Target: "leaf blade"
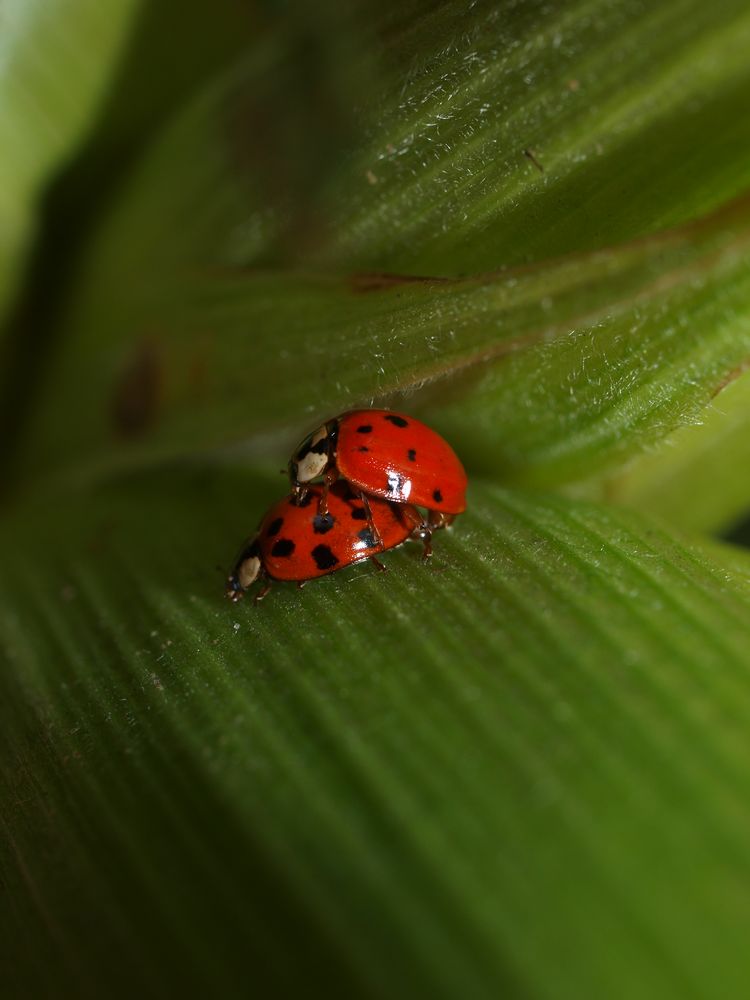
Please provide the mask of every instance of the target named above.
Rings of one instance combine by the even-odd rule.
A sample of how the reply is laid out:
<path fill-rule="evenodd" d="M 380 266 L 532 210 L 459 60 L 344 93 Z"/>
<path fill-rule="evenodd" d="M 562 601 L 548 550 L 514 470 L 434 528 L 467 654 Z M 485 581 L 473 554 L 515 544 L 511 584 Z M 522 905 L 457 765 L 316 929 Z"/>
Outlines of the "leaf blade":
<path fill-rule="evenodd" d="M 106 92 L 115 63 L 126 45 L 140 0 L 117 0 L 105 9 L 90 0 L 57 0 L 53 5 L 26 0 L 10 0 L 4 6 L 2 36 L 0 40 L 0 146 L 4 151 L 0 173 L 0 216 L 2 232 L 0 278 L 0 317 L 4 314 L 17 281 L 37 224 L 37 200 L 44 185 L 70 154 L 87 131 Z"/>
<path fill-rule="evenodd" d="M 281 435 L 351 406 L 409 396 L 408 408 L 430 410 L 432 381 L 439 399 L 433 418 L 477 470 L 502 469 L 507 480 L 548 486 L 581 479 L 626 460 L 697 416 L 732 370 L 745 363 L 750 345 L 745 305 L 748 279 L 745 252 L 750 226 L 750 201 L 744 198 L 696 224 L 612 249 L 460 281 L 364 276 L 349 279 L 269 273 L 215 275 L 176 284 L 165 311 L 133 299 L 116 303 L 112 340 L 98 339 L 99 322 L 79 318 L 77 343 L 60 366 L 37 414 L 37 445 L 27 444 L 26 461 L 32 475 L 78 460 L 96 470 L 111 462 L 136 463 L 244 441 L 283 454 L 296 442 Z M 77 408 L 64 408 L 72 386 L 77 385 Z"/>
<path fill-rule="evenodd" d="M 240 878 L 267 864 L 278 881 L 280 919 L 320 921 L 350 960 L 355 994 L 367 982 L 376 995 L 450 994 L 461 980 L 470 996 L 491 996 L 502 983 L 514 995 L 554 995 L 540 952 L 555 967 L 554 996 L 613 989 L 648 997 L 709 996 L 718 964 L 732 983 L 746 974 L 736 936 L 747 905 L 730 887 L 750 863 L 744 837 L 747 715 L 747 583 L 635 515 L 550 497 L 514 494 L 475 484 L 471 512 L 438 541 L 437 565 L 425 571 L 408 551 L 391 554 L 385 578 L 355 569 L 303 591 L 277 587 L 262 608 L 224 609 L 205 568 L 244 503 L 225 474 L 187 474 L 188 492 L 174 473 L 108 489 L 97 498 L 93 522 L 86 509 L 65 515 L 67 555 L 53 550 L 43 578 L 29 572 L 26 543 L 17 535 L 13 562 L 27 567 L 4 585 L 3 645 L 25 687 L 11 702 L 31 735 L 44 719 L 53 756 L 25 744 L 36 767 L 53 780 L 58 760 L 80 757 L 53 797 L 59 814 L 55 836 L 76 836 L 71 800 L 104 840 L 92 863 L 122 902 L 124 877 L 169 900 L 180 872 L 197 865 L 195 892 L 182 887 L 169 907 L 155 906 L 130 943 L 142 962 L 154 959 L 142 941 L 177 935 L 167 955 L 198 953 L 191 974 L 213 975 L 206 947 L 219 945 L 207 925 L 219 907 L 239 915 L 239 897 L 222 877 L 209 892 L 202 873 L 252 847 Z M 115 848 L 111 816 L 124 818 L 123 875 L 100 869 Z M 226 987 L 239 980 L 237 938 L 231 933 L 220 953 Z M 24 847 L 34 844 L 39 826 L 14 816 Z M 208 501 L 228 511 L 196 533 Z M 206 794 L 230 835 L 202 814 Z M 570 945 L 582 935 L 596 944 L 585 957 Z M 72 900 L 63 892 L 47 901 L 64 913 Z M 34 869 L 43 875 L 47 851 L 37 849 Z M 119 926 L 132 929 L 132 911 L 124 904 Z M 171 850 L 173 866 L 158 863 Z"/>

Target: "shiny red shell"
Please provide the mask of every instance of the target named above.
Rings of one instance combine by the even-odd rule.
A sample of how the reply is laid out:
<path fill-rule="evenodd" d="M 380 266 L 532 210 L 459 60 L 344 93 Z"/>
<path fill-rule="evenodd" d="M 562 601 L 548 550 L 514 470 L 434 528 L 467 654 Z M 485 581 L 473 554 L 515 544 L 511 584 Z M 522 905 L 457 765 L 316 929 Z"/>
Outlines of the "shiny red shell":
<path fill-rule="evenodd" d="M 460 514 L 466 509 L 467 476 L 460 461 L 451 447 L 442 437 L 426 425 L 411 417 L 388 410 L 355 410 L 338 417 L 338 436 L 336 446 L 336 465 L 340 475 L 358 488 L 372 496 L 415 505 L 448 514 Z"/>
<path fill-rule="evenodd" d="M 325 575 L 399 545 L 408 538 L 414 528 L 401 517 L 398 507 L 374 498 L 370 500 L 373 521 L 382 541 L 374 545 L 362 501 L 344 481 L 333 484 L 328 494 L 328 514 L 319 516 L 317 507 L 323 487 L 311 485 L 300 506 L 291 495 L 272 506 L 263 518 L 256 537 L 260 558 L 267 575 L 276 580 L 304 581 Z"/>

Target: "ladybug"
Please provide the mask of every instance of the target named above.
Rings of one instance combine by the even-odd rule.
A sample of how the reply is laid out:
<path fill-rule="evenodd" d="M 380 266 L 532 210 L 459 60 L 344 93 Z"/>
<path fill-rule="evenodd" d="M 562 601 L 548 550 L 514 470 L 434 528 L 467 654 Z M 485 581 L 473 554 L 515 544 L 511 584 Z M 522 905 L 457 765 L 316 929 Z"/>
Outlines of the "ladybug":
<path fill-rule="evenodd" d="M 410 537 L 423 540 L 425 559 L 429 552 L 429 531 L 425 529 L 420 513 L 410 505 L 395 504 L 375 498 L 370 500 L 369 517 L 361 498 L 343 479 L 329 487 L 326 512 L 321 514 L 317 508 L 323 493 L 323 486 L 310 486 L 303 498 L 291 494 L 272 506 L 262 520 L 256 534 L 242 549 L 227 580 L 226 596 L 234 602 L 238 602 L 252 584 L 260 579 L 262 586 L 255 596 L 256 603 L 266 595 L 273 580 L 296 581 L 300 587 L 307 580 L 326 575 L 369 558 L 383 571 L 386 567 L 376 559 L 376 554 L 398 546 Z M 370 518 L 376 531 L 367 526 Z"/>
<path fill-rule="evenodd" d="M 467 508 L 465 497 L 467 478 L 462 464 L 449 444 L 432 429 L 414 418 L 388 410 L 350 410 L 326 422 L 306 438 L 296 450 L 289 464 L 289 473 L 294 492 L 299 497 L 304 496 L 311 481 L 322 477 L 324 482 L 318 512 L 325 513 L 329 487 L 341 476 L 359 492 L 365 506 L 375 498 L 427 508 L 429 528 L 444 527 Z"/>

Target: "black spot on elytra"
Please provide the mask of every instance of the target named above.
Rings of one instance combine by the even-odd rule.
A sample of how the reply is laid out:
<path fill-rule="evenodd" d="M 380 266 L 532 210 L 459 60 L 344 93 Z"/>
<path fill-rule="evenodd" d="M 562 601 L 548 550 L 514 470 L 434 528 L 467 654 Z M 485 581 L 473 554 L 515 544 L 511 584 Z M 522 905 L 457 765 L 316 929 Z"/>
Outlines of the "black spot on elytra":
<path fill-rule="evenodd" d="M 409 449 L 407 453 L 409 461 L 413 461 L 412 462 L 416 460 L 416 450 L 414 449 Z"/>
<path fill-rule="evenodd" d="M 292 497 L 290 500 L 291 505 L 303 508 L 307 507 L 312 502 L 313 498 L 312 492 L 308 492 L 302 496 L 296 498 Z"/>
<path fill-rule="evenodd" d="M 359 446 L 357 450 L 359 451 L 357 452 L 369 452 L 369 448 L 366 446 Z"/>
<path fill-rule="evenodd" d="M 372 548 L 377 547 L 377 543 L 370 528 L 363 528 L 358 534 L 358 538 L 364 542 L 367 548 Z"/>
<path fill-rule="evenodd" d="M 267 537 L 272 537 L 276 536 L 279 532 L 283 524 L 283 518 L 279 517 L 274 520 L 269 526 L 266 533 Z"/>
<path fill-rule="evenodd" d="M 367 520 L 367 515 L 364 507 L 359 507 L 355 508 L 351 511 L 351 517 L 356 520 Z"/>
<path fill-rule="evenodd" d="M 442 493 L 439 489 L 433 490 L 433 498 L 436 503 L 442 503 L 443 499 Z"/>
<path fill-rule="evenodd" d="M 335 523 L 335 519 L 329 512 L 324 515 L 316 515 L 313 519 L 313 531 L 317 534 L 325 534 L 333 528 Z"/>
<path fill-rule="evenodd" d="M 311 555 L 317 567 L 322 570 L 329 569 L 338 564 L 339 560 L 327 545 L 320 544 L 311 550 Z"/>
<path fill-rule="evenodd" d="M 384 417 L 384 419 L 392 423 L 395 427 L 403 428 L 408 426 L 408 421 L 400 416 L 393 414 L 389 414 Z"/>
<path fill-rule="evenodd" d="M 367 434 L 371 433 L 373 429 L 371 425 L 362 425 L 357 428 L 357 433 L 362 434 Z"/>
<path fill-rule="evenodd" d="M 270 553 L 274 556 L 281 557 L 288 557 L 294 552 L 296 545 L 291 539 L 286 539 L 282 538 L 275 542 Z"/>

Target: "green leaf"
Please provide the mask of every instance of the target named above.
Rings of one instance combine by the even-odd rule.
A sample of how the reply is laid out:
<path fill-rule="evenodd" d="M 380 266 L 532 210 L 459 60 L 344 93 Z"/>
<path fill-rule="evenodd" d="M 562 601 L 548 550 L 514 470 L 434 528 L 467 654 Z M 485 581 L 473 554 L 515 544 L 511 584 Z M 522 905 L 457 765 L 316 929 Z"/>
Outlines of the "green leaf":
<path fill-rule="evenodd" d="M 258 30 L 258 15 L 229 0 L 216 0 L 209 21 L 201 0 L 163 0 L 157 5 L 140 5 L 122 28 L 122 45 L 101 48 L 106 36 L 98 22 L 105 17 L 99 10 L 91 19 L 92 47 L 86 46 L 87 32 L 76 15 L 88 9 L 85 4 L 55 2 L 43 11 L 30 2 L 17 20 L 28 32 L 8 35 L 8 83 L 11 94 L 19 94 L 33 104 L 28 108 L 0 95 L 0 123 L 23 130 L 11 117 L 17 111 L 25 129 L 38 118 L 63 131 L 63 96 L 76 98 L 77 80 L 59 88 L 55 103 L 45 104 L 46 89 L 37 94 L 31 86 L 36 71 L 46 86 L 59 46 L 63 63 L 80 43 L 87 53 L 76 57 L 75 74 L 85 69 L 94 52 L 110 60 L 105 78 L 76 104 L 76 112 L 89 115 L 60 163 L 49 163 L 49 174 L 36 179 L 30 163 L 24 163 L 21 182 L 30 186 L 28 212 L 34 219 L 35 239 L 27 260 L 17 247 L 12 264 L 26 267 L 0 335 L 0 424 L 5 428 L 0 444 L 0 456 L 6 481 L 37 396 L 50 372 L 68 333 L 59 322 L 69 307 L 79 276 L 92 276 L 81 258 L 102 218 L 119 200 L 123 184 L 168 120 L 202 82 L 235 60 Z M 10 165 L 32 148 L 14 140 Z M 164 72 L 164 38 L 171 40 L 169 73 Z M 78 30 L 71 48 L 66 41 L 70 23 Z M 47 56 L 43 71 L 36 53 Z M 31 72 L 27 72 L 25 55 L 30 55 Z M 106 16 L 114 16 L 118 6 L 113 5 Z M 13 195 L 15 209 L 23 204 Z"/>
<path fill-rule="evenodd" d="M 16 283 L 37 223 L 36 205 L 41 191 L 54 171 L 63 164 L 92 125 L 128 37 L 141 0 L 111 0 L 105 6 L 95 0 L 7 0 L 3 5 L 0 38 L 0 165 L 0 318 Z"/>
<path fill-rule="evenodd" d="M 725 529 L 745 513 L 748 501 L 748 480 L 746 471 L 750 466 L 750 376 L 738 369 L 729 383 L 702 413 L 696 424 L 685 426 L 666 439 L 661 446 L 645 454 L 612 475 L 596 477 L 592 482 L 578 487 L 589 495 L 602 495 L 612 502 L 622 503 L 655 513 L 684 529 L 714 531 Z"/>
<path fill-rule="evenodd" d="M 407 72 L 388 79 L 363 107 L 365 140 L 342 161 L 317 212 L 327 225 L 312 252 L 332 265 L 450 276 L 606 246 L 678 224 L 711 211 L 747 188 L 750 123 L 744 111 L 750 78 L 747 50 L 750 39 L 750 13 L 743 0 L 726 0 L 710 5 L 694 0 L 649 5 L 638 1 L 498 4 L 489 0 L 475 4 L 452 3 L 417 21 L 406 37 L 415 54 Z M 530 151 L 543 168 L 541 174 L 524 152 Z"/>
<path fill-rule="evenodd" d="M 148 276 L 155 255 L 201 263 L 228 258 L 235 262 L 292 263 L 302 269 L 361 269 L 455 276 L 616 244 L 706 215 L 746 189 L 750 129 L 744 109 L 750 73 L 745 55 L 750 36 L 750 14 L 742 0 L 707 5 L 695 0 L 648 6 L 637 0 L 597 2 L 595 17 L 590 2 L 502 4 L 486 0 L 468 6 L 457 1 L 438 4 L 415 3 L 400 24 L 392 13 L 367 6 L 355 14 L 348 3 L 321 4 L 312 19 L 301 4 L 292 19 L 277 19 L 240 60 L 206 83 L 191 105 L 158 139 L 107 220 L 94 258 L 112 256 L 112 267 L 100 277 L 119 287 L 121 254 L 137 240 L 143 250 L 141 274 Z M 527 149 L 540 159 L 542 174 L 524 153 Z M 711 135 L 711 142 L 695 142 L 696 135 Z"/>
<path fill-rule="evenodd" d="M 354 53 L 369 52 L 358 73 L 325 46 L 315 64 L 318 89 L 292 114 L 301 81 L 285 68 L 313 28 L 303 16 L 294 31 L 280 21 L 239 62 L 205 84 L 132 171 L 93 240 L 80 273 L 86 276 L 61 327 L 70 348 L 39 389 L 41 403 L 30 436 L 17 435 L 28 476 L 75 461 L 86 476 L 110 461 L 131 461 L 248 441 L 264 455 L 288 448 L 303 426 L 345 405 L 409 394 L 409 407 L 437 420 L 477 468 L 501 471 L 506 482 L 552 486 L 608 475 L 685 424 L 696 422 L 718 388 L 747 357 L 747 201 L 721 202 L 744 188 L 747 116 L 737 111 L 746 91 L 748 15 L 744 4 L 700 5 L 686 1 L 649 10 L 640 4 L 587 4 L 528 6 L 501 19 L 496 4 L 447 4 L 396 23 L 385 14 L 344 20 L 342 30 Z M 405 283 L 337 277 L 341 269 L 362 266 L 451 274 L 451 281 Z M 239 271 L 238 264 L 301 261 L 303 273 Z M 244 144 L 275 107 L 276 123 L 252 158 Z M 451 377 L 451 400 L 439 385 L 436 404 L 411 394 L 432 379 Z M 318 155 L 314 130 L 321 105 L 336 123 Z M 543 136 L 547 148 L 543 175 L 521 153 Z M 632 243 L 616 241 L 699 215 L 699 221 Z M 461 280 L 456 274 L 531 259 L 536 264 Z M 341 92 L 353 94 L 347 114 L 331 115 Z M 712 143 L 695 143 L 706 121 L 711 121 Z M 73 390 L 79 402 L 72 410 L 64 404 Z"/>
<path fill-rule="evenodd" d="M 147 6 L 82 103 L 80 130 L 38 184 L 54 179 L 3 363 L 0 552 L 0 963 L 5 993 L 14 996 L 296 996 L 692 1000 L 741 995 L 749 978 L 747 880 L 750 559 L 744 550 L 674 533 L 674 525 L 716 525 L 743 508 L 748 349 L 748 8 L 738 0 L 516 2 L 255 5 L 169 1 Z M 416 545 L 385 553 L 388 573 L 354 566 L 297 590 L 277 584 L 261 606 L 227 604 L 217 570 L 287 486 L 276 473 L 305 429 L 347 405 L 384 401 L 423 415 L 454 443 L 470 473 L 469 507 L 423 567 Z M 639 512 L 558 494 L 562 490 L 637 505 Z M 54 116 L 63 85 L 39 105 Z"/>
<path fill-rule="evenodd" d="M 113 463 L 135 462 L 248 440 L 264 454 L 286 454 L 295 442 L 278 431 L 300 436 L 305 425 L 354 404 L 410 395 L 408 409 L 421 406 L 411 393 L 437 381 L 422 394 L 421 407 L 458 443 L 472 467 L 490 472 L 500 469 L 506 480 L 548 485 L 580 479 L 625 460 L 697 416 L 750 351 L 750 328 L 746 308 L 749 280 L 746 250 L 750 233 L 750 201 L 743 199 L 700 223 L 620 247 L 472 279 L 444 281 L 365 276 L 343 279 L 264 273 L 182 278 L 173 286 L 161 275 L 165 307 L 124 287 L 122 300 L 109 300 L 110 320 L 101 312 L 75 315 L 76 336 L 37 409 L 38 445 L 26 444 L 25 455 L 29 475 L 77 460 L 87 477 Z M 78 405 L 64 406 L 74 390 Z M 98 334 L 109 321 L 110 339 Z M 123 445 L 112 451 L 113 433 Z"/>
<path fill-rule="evenodd" d="M 234 544 L 267 487 L 235 472 L 177 468 L 57 502 L 54 525 L 42 516 L 48 504 L 31 504 L 5 526 L 2 610 L 4 789 L 6 837 L 1 870 L 15 906 L 2 930 L 18 984 L 93 996 L 103 980 L 117 996 L 148 980 L 156 990 L 191 982 L 193 991 L 242 992 L 250 968 L 265 988 L 331 987 L 342 959 L 350 996 L 580 996 L 713 997 L 718 969 L 725 989 L 739 991 L 749 972 L 740 933 L 750 915 L 736 884 L 750 866 L 745 827 L 750 697 L 746 676 L 750 591 L 746 581 L 634 514 L 474 484 L 471 511 L 437 541 L 433 564 L 422 567 L 416 547 L 389 554 L 387 575 L 360 566 L 309 585 L 303 594 L 279 584 L 261 606 L 223 607 L 213 563 Z M 290 968 L 273 948 L 300 944 L 309 941 Z M 107 975 L 115 955 L 123 979 Z"/>

